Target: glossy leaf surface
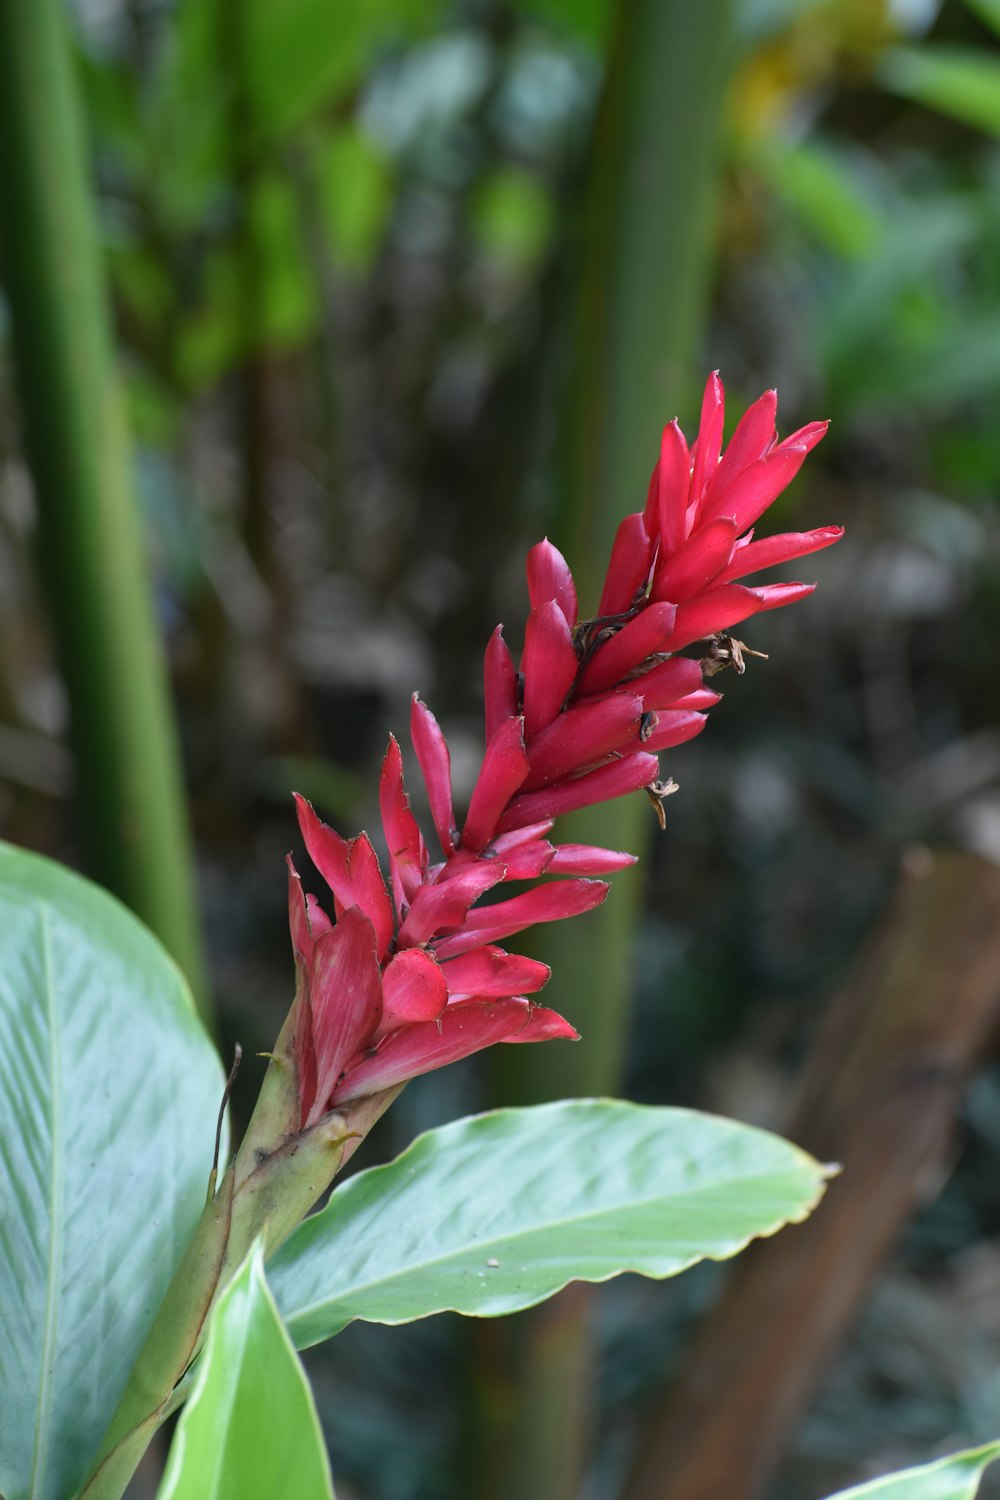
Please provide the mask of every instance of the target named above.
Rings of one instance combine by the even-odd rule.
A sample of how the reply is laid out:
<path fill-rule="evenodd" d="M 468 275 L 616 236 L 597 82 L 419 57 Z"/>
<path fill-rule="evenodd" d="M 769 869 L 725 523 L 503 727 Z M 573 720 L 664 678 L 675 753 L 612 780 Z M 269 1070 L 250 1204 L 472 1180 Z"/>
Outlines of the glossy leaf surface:
<path fill-rule="evenodd" d="M 892 1474 L 837 1493 L 828 1500 L 888 1500 L 975 1500 L 985 1469 L 1000 1456 L 1000 1441 L 979 1448 L 960 1452 L 932 1463 Z"/>
<path fill-rule="evenodd" d="M 825 1171 L 800 1150 L 764 1132 L 696 1112 L 584 1099 L 472 1117 L 424 1134 L 395 1162 L 359 1174 L 336 1191 L 327 1208 L 298 1227 L 268 1270 L 291 1335 L 302 1348 L 334 1335 L 355 1318 L 397 1324 L 447 1310 L 483 1317 L 510 1313 L 540 1302 L 572 1280 L 603 1281 L 628 1270 L 661 1279 L 706 1258 L 723 1259 L 736 1253 L 748 1240 L 805 1217 L 820 1197 Z"/>
<path fill-rule="evenodd" d="M 48 860 L 0 844 L 0 1327 L 0 1489 L 8 1500 L 62 1500 L 83 1481 L 167 1283 L 203 1207 L 223 1082 L 220 1066 L 178 970 L 146 929 L 108 894 Z"/>
<path fill-rule="evenodd" d="M 281 1495 L 299 1500 L 334 1500 L 327 1456 L 307 1377 L 284 1327 L 264 1277 L 260 1248 L 254 1248 L 212 1311 L 206 1343 L 191 1392 L 177 1428 L 158 1500 L 272 1500 Z"/>

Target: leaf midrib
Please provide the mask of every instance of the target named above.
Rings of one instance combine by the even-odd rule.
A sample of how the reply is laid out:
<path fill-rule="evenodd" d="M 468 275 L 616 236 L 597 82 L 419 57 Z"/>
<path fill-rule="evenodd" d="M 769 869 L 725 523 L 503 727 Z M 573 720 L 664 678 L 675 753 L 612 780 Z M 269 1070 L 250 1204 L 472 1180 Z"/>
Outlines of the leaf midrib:
<path fill-rule="evenodd" d="M 41 1497 L 48 1456 L 49 1414 L 52 1397 L 52 1373 L 58 1321 L 57 1277 L 62 1258 L 64 1223 L 62 1134 L 64 1126 L 59 1087 L 61 1075 L 61 1057 L 56 1013 L 48 907 L 44 903 L 38 906 L 44 980 L 44 1004 L 48 1028 L 51 1093 L 50 1127 L 51 1145 L 51 1209 L 46 1287 L 47 1296 L 41 1352 L 36 1422 L 32 1461 L 30 1497 Z"/>

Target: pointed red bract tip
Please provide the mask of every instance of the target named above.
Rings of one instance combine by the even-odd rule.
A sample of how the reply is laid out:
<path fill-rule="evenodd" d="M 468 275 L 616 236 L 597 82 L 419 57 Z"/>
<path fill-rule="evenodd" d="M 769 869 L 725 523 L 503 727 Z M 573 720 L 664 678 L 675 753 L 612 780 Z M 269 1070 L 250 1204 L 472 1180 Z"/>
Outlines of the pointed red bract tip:
<path fill-rule="evenodd" d="M 617 530 L 597 615 L 602 619 L 627 613 L 645 589 L 654 555 L 654 539 L 649 533 L 642 513 L 635 513 L 624 517 Z"/>
<path fill-rule="evenodd" d="M 656 717 L 656 721 L 645 743 L 648 750 L 657 753 L 683 744 L 694 738 L 703 731 L 707 723 L 705 714 L 695 711 L 679 710 L 675 711 L 667 710 L 659 713 Z"/>
<path fill-rule="evenodd" d="M 593 880 L 569 879 L 545 884 L 510 899 L 470 911 L 462 931 L 443 938 L 436 944 L 436 955 L 442 960 L 468 951 L 472 948 L 508 937 L 530 926 L 582 914 L 603 902 L 609 890 L 607 883 Z"/>
<path fill-rule="evenodd" d="M 604 692 L 616 686 L 654 654 L 663 650 L 675 623 L 675 606 L 666 602 L 659 602 L 650 605 L 594 650 L 581 675 L 578 687 L 578 696 L 583 697 Z"/>
<path fill-rule="evenodd" d="M 567 710 L 530 742 L 526 752 L 530 770 L 523 783 L 526 791 L 560 780 L 587 766 L 597 764 L 611 754 L 637 741 L 644 702 L 639 695 L 622 692 L 599 699 L 587 701 Z"/>
<path fill-rule="evenodd" d="M 320 819 L 309 802 L 298 793 L 294 795 L 299 827 L 310 858 L 341 906 L 353 905 L 353 894 L 348 867 L 350 844 Z"/>
<path fill-rule="evenodd" d="M 677 699 L 700 688 L 702 684 L 702 667 L 696 659 L 682 657 L 673 657 L 626 681 L 623 685 L 623 690 L 641 696 L 646 711 L 669 707 Z"/>
<path fill-rule="evenodd" d="M 659 765 L 655 756 L 641 751 L 635 751 L 583 775 L 572 777 L 534 792 L 521 793 L 512 802 L 500 821 L 500 831 L 505 832 L 545 817 L 555 817 L 628 794 L 651 784 L 659 777 Z"/>
<path fill-rule="evenodd" d="M 305 896 L 300 878 L 295 869 L 291 855 L 287 855 L 286 860 L 288 872 L 288 900 L 290 933 L 295 954 L 307 960 L 312 951 L 312 936 Z"/>
<path fill-rule="evenodd" d="M 791 434 L 784 441 L 783 445 L 804 447 L 807 453 L 812 451 L 828 432 L 830 423 L 827 419 L 807 424 Z"/>
<path fill-rule="evenodd" d="M 320 819 L 305 798 L 295 794 L 299 823 L 309 856 L 333 893 L 335 910 L 338 917 L 345 910 L 357 905 L 372 922 L 378 940 L 380 957 L 384 954 L 393 935 L 394 921 L 392 906 L 377 860 L 367 835 L 362 834 L 348 843 Z"/>
<path fill-rule="evenodd" d="M 502 881 L 505 872 L 502 864 L 477 861 L 446 882 L 424 885 L 417 894 L 400 929 L 398 940 L 401 949 L 425 945 L 436 933 L 458 927 L 467 921 L 470 907 L 487 890 Z"/>
<path fill-rule="evenodd" d="M 450 755 L 446 741 L 435 716 L 415 693 L 411 701 L 411 738 L 427 791 L 431 814 L 443 853 L 446 859 L 451 855 L 457 842 L 451 780 Z"/>
<path fill-rule="evenodd" d="M 663 430 L 658 471 L 657 500 L 657 532 L 662 552 L 670 553 L 684 541 L 687 510 L 690 498 L 691 476 L 691 461 L 688 447 L 676 419 Z"/>
<path fill-rule="evenodd" d="M 777 391 L 770 389 L 748 408 L 738 423 L 706 490 L 706 502 L 710 502 L 714 491 L 724 489 L 735 476 L 766 454 L 774 442 L 777 399 Z"/>
<path fill-rule="evenodd" d="M 595 876 L 609 874 L 637 863 L 637 856 L 625 852 L 578 844 L 564 844 L 556 847 L 549 868 L 550 873 L 583 876 Z"/>
<path fill-rule="evenodd" d="M 530 738 L 554 720 L 560 711 L 573 685 L 577 671 L 578 663 L 569 626 L 559 606 L 551 601 L 531 611 L 526 628 L 524 648 L 521 663 L 524 687 L 524 733 Z"/>
<path fill-rule="evenodd" d="M 346 1063 L 377 1030 L 382 1012 L 382 983 L 375 942 L 375 933 L 371 923 L 357 907 L 344 911 L 333 930 L 316 941 L 309 969 L 309 990 L 311 1014 L 311 1033 L 316 1065 L 315 1096 L 302 1122 L 306 1128 L 322 1117 Z"/>
<path fill-rule="evenodd" d="M 548 982 L 551 972 L 547 964 L 488 945 L 476 947 L 464 953 L 448 959 L 441 964 L 441 971 L 445 977 L 449 993 L 475 995 L 484 998 L 523 995 L 537 992 Z"/>
<path fill-rule="evenodd" d="M 470 999 L 449 1006 L 437 1020 L 410 1025 L 385 1038 L 371 1056 L 360 1059 L 346 1071 L 333 1096 L 333 1105 L 342 1105 L 459 1060 L 496 1043 L 510 1040 L 530 1025 L 535 1011 L 542 1009 L 521 998 L 491 1000 Z M 547 1019 L 555 1013 L 545 1011 L 538 1025 L 544 1036 L 526 1036 L 525 1040 L 543 1040 L 554 1034 L 554 1023 Z"/>
<path fill-rule="evenodd" d="M 721 448 L 724 422 L 724 387 L 717 370 L 709 376 L 703 396 L 698 435 L 692 451 L 692 472 L 690 488 L 689 511 L 698 507 L 701 503 L 706 486 L 716 472 Z"/>
<path fill-rule="evenodd" d="M 766 611 L 792 604 L 811 595 L 816 589 L 816 583 L 785 583 L 761 586 L 753 590 L 760 602 L 760 610 Z"/>
<path fill-rule="evenodd" d="M 570 1023 L 555 1011 L 541 1006 L 531 1006 L 529 1016 L 523 1027 L 518 1030 L 513 1030 L 500 1040 L 505 1043 L 524 1043 L 548 1040 L 580 1040 L 580 1035 Z"/>
<path fill-rule="evenodd" d="M 471 800 L 462 836 L 464 848 L 476 853 L 481 852 L 493 837 L 501 814 L 527 776 L 530 769 L 523 742 L 524 719 L 519 716 L 507 720 L 500 727 L 487 747 Z"/>
<path fill-rule="evenodd" d="M 393 937 L 395 923 L 392 905 L 376 854 L 367 834 L 363 832 L 352 841 L 350 859 L 350 872 L 354 904 L 372 921 L 376 935 L 379 959 L 384 958 Z"/>
<path fill-rule="evenodd" d="M 571 571 L 564 557 L 546 538 L 530 549 L 527 561 L 527 577 L 530 606 L 536 609 L 552 601 L 557 604 L 570 627 L 576 624 L 578 614 L 577 595 Z"/>
<path fill-rule="evenodd" d="M 713 521 L 695 531 L 672 555 L 664 549 L 655 569 L 650 599 L 679 602 L 704 590 L 729 563 L 737 537 L 736 522 L 724 516 Z"/>
<path fill-rule="evenodd" d="M 761 570 L 788 562 L 831 546 L 844 536 L 843 526 L 829 526 L 808 532 L 779 534 L 748 543 L 737 550 L 719 578 L 719 583 L 745 577 Z"/>
<path fill-rule="evenodd" d="M 389 854 L 390 871 L 397 910 L 402 912 L 422 885 L 428 864 L 424 842 L 404 789 L 402 759 L 399 744 L 391 735 L 381 770 L 379 793 L 381 817 Z"/>
<path fill-rule="evenodd" d="M 503 638 L 503 627 L 498 624 L 487 646 L 484 659 L 485 742 L 489 743 L 503 722 L 518 713 L 518 698 L 517 675 L 509 650 Z"/>
<path fill-rule="evenodd" d="M 433 1020 L 440 1016 L 448 1002 L 448 986 L 443 971 L 431 955 L 422 949 L 415 948 L 396 953 L 384 969 L 382 1015 L 377 1035 L 381 1036 L 405 1024 Z"/>
<path fill-rule="evenodd" d="M 674 651 L 736 625 L 759 611 L 762 606 L 758 593 L 739 584 L 728 584 L 715 587 L 696 597 L 678 605 L 675 626 L 663 649 Z"/>
<path fill-rule="evenodd" d="M 669 707 L 673 710 L 687 709 L 703 711 L 715 706 L 722 700 L 722 694 L 706 687 L 703 687 L 675 700 Z"/>

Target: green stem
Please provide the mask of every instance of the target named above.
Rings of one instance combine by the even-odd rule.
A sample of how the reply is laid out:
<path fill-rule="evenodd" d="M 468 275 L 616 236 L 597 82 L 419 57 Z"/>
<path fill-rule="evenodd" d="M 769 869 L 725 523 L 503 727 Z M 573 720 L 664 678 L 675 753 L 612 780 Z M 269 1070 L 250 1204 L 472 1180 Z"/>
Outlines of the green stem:
<path fill-rule="evenodd" d="M 172 1392 L 197 1351 L 214 1298 L 220 1286 L 231 1236 L 235 1173 L 231 1166 L 215 1198 L 208 1204 L 165 1295 L 98 1454 L 94 1469 L 79 1496 L 79 1500 L 119 1500 L 164 1417 Z"/>
<path fill-rule="evenodd" d="M 202 1345 L 211 1309 L 259 1235 L 263 1237 L 265 1254 L 271 1256 L 319 1199 L 352 1153 L 402 1090 L 402 1084 L 337 1111 L 306 1131 L 298 1131 L 298 1107 L 290 1045 L 294 1029 L 290 1015 L 279 1039 L 249 1129 L 215 1196 L 211 1198 L 164 1296 L 103 1440 L 93 1470 L 77 1500 L 121 1500 L 137 1466 L 160 1424 L 182 1404 L 186 1391 L 178 1386 Z"/>
<path fill-rule="evenodd" d="M 574 351 L 575 387 L 565 442 L 565 501 L 552 538 L 568 553 L 580 586 L 584 610 L 595 606 L 615 529 L 624 512 L 642 507 L 661 428 L 693 394 L 711 267 L 711 244 L 718 185 L 717 154 L 730 56 L 731 0 L 631 0 L 620 5 L 605 94 L 598 119 L 586 217 Z M 504 1102 L 532 1103 L 567 1095 L 616 1093 L 620 1085 L 630 1012 L 630 970 L 643 886 L 639 870 L 616 876 L 606 905 L 584 919 L 555 925 L 541 933 L 533 951 L 554 968 L 545 1000 L 573 1020 L 584 1040 L 571 1047 L 497 1049 L 498 1091 Z M 586 1455 L 580 1370 L 585 1368 L 587 1297 L 573 1296 L 552 1345 L 553 1311 L 526 1315 L 514 1361 L 516 1390 L 532 1395 L 517 1402 L 500 1435 L 486 1413 L 484 1451 L 504 1450 L 511 1456 L 500 1478 L 478 1475 L 474 1491 L 486 1500 L 574 1497 Z M 560 824 L 559 838 L 640 852 L 655 825 L 645 799 L 635 797 L 578 814 Z M 564 1393 L 574 1389 L 572 1434 Z M 546 1439 L 556 1425 L 561 1431 L 557 1445 Z"/>
<path fill-rule="evenodd" d="M 78 800 L 86 853 L 97 876 L 136 910 L 175 956 L 199 996 L 204 997 L 203 970 L 176 737 L 132 485 L 126 424 L 115 367 L 82 126 L 60 0 L 0 0 L 0 228 L 27 451 L 38 497 L 41 556 L 70 702 L 79 780 Z"/>

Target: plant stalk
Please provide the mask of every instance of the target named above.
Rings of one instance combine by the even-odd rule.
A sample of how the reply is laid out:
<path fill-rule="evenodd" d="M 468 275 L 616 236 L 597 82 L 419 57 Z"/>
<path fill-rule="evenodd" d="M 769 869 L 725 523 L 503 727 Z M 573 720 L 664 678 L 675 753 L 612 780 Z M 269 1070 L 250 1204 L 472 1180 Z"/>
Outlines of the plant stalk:
<path fill-rule="evenodd" d="M 614 532 L 623 514 L 642 508 L 662 425 L 693 400 L 710 277 L 720 128 L 730 63 L 731 0 L 629 0 L 618 7 L 607 82 L 597 122 L 584 227 L 574 339 L 574 386 L 564 441 L 563 504 L 552 537 L 566 551 L 577 578 L 584 611 L 595 607 Z M 581 922 L 554 925 L 542 934 L 532 950 L 553 967 L 545 1001 L 571 1018 L 584 1039 L 571 1047 L 497 1050 L 498 1090 L 504 1103 L 528 1104 L 565 1096 L 615 1093 L 620 1087 L 630 1012 L 631 962 L 643 883 L 639 869 L 616 875 L 608 902 Z M 553 1345 L 554 1310 L 524 1315 L 515 1350 L 505 1343 L 511 1386 L 522 1395 L 496 1420 L 483 1402 L 484 1451 L 503 1451 L 509 1458 L 493 1475 L 478 1474 L 474 1491 L 486 1500 L 569 1500 L 577 1494 L 586 1455 L 588 1296 L 572 1295 Z M 639 852 L 656 826 L 646 800 L 638 796 L 579 813 L 561 823 L 559 838 Z M 545 1440 L 556 1424 L 561 1430 L 558 1444 Z"/>
<path fill-rule="evenodd" d="M 159 1426 L 183 1402 L 185 1391 L 179 1385 L 202 1346 L 211 1310 L 258 1236 L 263 1236 L 265 1255 L 272 1255 L 319 1199 L 365 1136 L 402 1090 L 401 1084 L 331 1113 L 310 1129 L 281 1131 L 279 1123 L 288 1095 L 290 1027 L 285 1025 L 255 1117 L 216 1194 L 209 1201 L 150 1327 L 79 1500 L 121 1500 L 136 1468 Z"/>
<path fill-rule="evenodd" d="M 40 554 L 69 698 L 78 776 L 78 808 L 87 859 L 97 877 L 131 906 L 162 940 L 205 1005 L 202 956 L 176 732 L 153 610 L 140 524 L 133 489 L 126 422 L 115 365 L 83 127 L 60 0 L 0 0 L 0 245 L 23 414 L 25 445 L 38 501 Z"/>

